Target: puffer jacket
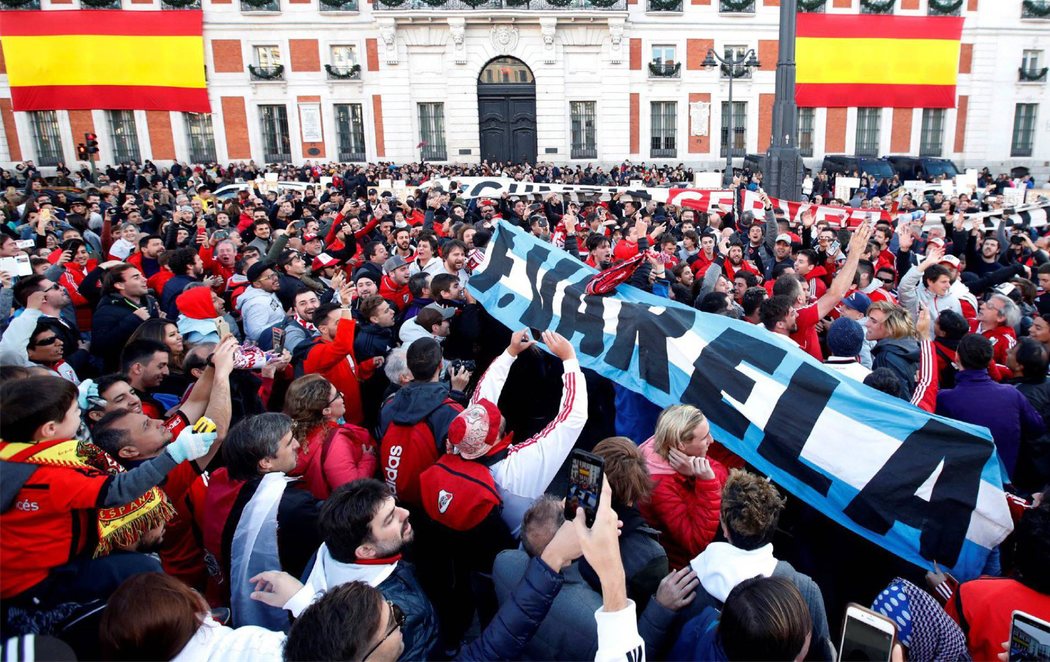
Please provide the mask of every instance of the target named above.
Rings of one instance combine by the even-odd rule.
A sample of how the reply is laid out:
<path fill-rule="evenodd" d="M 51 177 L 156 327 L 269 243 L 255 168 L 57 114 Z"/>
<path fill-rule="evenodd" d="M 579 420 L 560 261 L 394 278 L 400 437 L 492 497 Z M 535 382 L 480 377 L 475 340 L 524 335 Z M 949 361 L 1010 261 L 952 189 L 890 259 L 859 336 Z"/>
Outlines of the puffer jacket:
<path fill-rule="evenodd" d="M 404 647 L 400 660 L 427 660 L 432 659 L 439 640 L 438 621 L 435 609 L 416 578 L 411 564 L 400 560 L 393 572 L 376 587 L 388 601 L 398 605 L 406 616 L 407 620 L 403 629 Z"/>
<path fill-rule="evenodd" d="M 317 499 L 327 499 L 333 489 L 358 479 L 374 477 L 376 469 L 376 444 L 365 429 L 354 425 L 337 425 L 331 421 L 310 431 L 298 450 L 296 467 L 287 475 L 303 477 L 303 486 Z"/>
<path fill-rule="evenodd" d="M 884 367 L 891 369 L 901 381 L 905 391 L 904 399 L 909 401 L 915 388 L 917 370 L 920 358 L 919 342 L 913 338 L 894 339 L 890 338 L 884 338 L 879 340 L 872 349 L 872 370 Z"/>
<path fill-rule="evenodd" d="M 702 480 L 682 475 L 655 451 L 654 439 L 650 438 L 640 448 L 654 485 L 650 499 L 638 506 L 644 518 L 655 528 L 662 532 L 661 543 L 666 551 L 671 569 L 678 569 L 688 564 L 690 560 L 704 550 L 714 538 L 718 530 L 722 489 L 728 477 L 728 472 L 722 464 L 713 458 L 708 458 L 715 475 L 714 479 Z"/>

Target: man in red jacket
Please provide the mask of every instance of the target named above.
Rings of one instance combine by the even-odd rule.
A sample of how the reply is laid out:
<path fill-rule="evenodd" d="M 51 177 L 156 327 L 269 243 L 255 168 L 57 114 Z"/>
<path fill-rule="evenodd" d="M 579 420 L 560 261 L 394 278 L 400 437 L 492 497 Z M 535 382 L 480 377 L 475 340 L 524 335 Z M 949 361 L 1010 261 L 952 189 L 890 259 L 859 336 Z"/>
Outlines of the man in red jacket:
<path fill-rule="evenodd" d="M 361 398 L 360 382 L 368 379 L 383 365 L 384 357 L 378 356 L 358 364 L 354 356 L 354 340 L 356 325 L 348 302 L 343 306 L 332 304 L 322 306 L 314 313 L 313 322 L 320 334 L 317 345 L 311 349 L 304 363 L 304 373 L 320 373 L 343 395 L 346 410 L 344 417 L 347 422 L 359 425 L 365 420 Z"/>
<path fill-rule="evenodd" d="M 1008 297 L 1002 294 L 993 294 L 988 300 L 980 305 L 978 318 L 970 322 L 971 331 L 986 336 L 993 344 L 993 359 L 996 364 L 1005 365 L 1008 352 L 1016 344 L 1017 340 L 1015 329 L 1020 320 L 1020 311 L 1015 303 Z"/>
<path fill-rule="evenodd" d="M 413 297 L 408 286 L 410 275 L 410 263 L 401 256 L 396 254 L 385 261 L 383 268 L 384 272 L 379 289 L 379 295 L 393 304 L 401 314 L 411 304 Z"/>

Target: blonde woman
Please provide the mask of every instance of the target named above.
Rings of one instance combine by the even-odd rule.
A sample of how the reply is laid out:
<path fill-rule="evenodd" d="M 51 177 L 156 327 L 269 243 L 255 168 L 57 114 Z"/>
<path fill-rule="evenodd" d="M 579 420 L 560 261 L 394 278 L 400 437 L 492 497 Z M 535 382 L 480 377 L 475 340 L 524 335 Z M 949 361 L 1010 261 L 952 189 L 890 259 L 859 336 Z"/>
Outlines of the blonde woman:
<path fill-rule="evenodd" d="M 904 399 L 911 400 L 916 384 L 916 374 L 920 360 L 920 349 L 917 332 L 910 314 L 902 307 L 886 301 L 876 301 L 867 310 L 866 335 L 867 340 L 877 342 L 872 349 L 872 370 L 883 367 L 891 369 L 901 382 L 905 393 Z"/>
<path fill-rule="evenodd" d="M 708 421 L 700 410 L 690 405 L 675 405 L 664 410 L 659 416 L 654 436 L 641 445 L 640 449 L 654 484 L 650 498 L 640 504 L 642 514 L 650 524 L 662 531 L 661 542 L 666 551 L 671 569 L 683 568 L 714 539 L 718 528 L 722 488 L 728 476 L 726 468 L 717 460 L 707 457 L 707 450 L 713 442 Z"/>

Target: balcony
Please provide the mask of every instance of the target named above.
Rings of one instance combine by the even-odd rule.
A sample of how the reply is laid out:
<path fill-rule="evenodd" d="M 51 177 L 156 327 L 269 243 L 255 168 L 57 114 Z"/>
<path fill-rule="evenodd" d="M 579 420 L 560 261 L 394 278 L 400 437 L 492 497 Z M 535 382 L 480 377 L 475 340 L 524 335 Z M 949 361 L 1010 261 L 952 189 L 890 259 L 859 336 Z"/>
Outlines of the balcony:
<path fill-rule="evenodd" d="M 265 151 L 264 156 L 265 162 L 269 164 L 278 164 L 289 163 L 292 159 L 290 153 L 280 153 Z"/>
<path fill-rule="evenodd" d="M 597 151 L 595 146 L 591 145 L 592 146 L 576 145 L 575 144 L 571 146 L 570 159 L 597 159 Z"/>
<path fill-rule="evenodd" d="M 861 0 L 860 9 L 860 14 L 892 14 L 897 0 Z"/>
<path fill-rule="evenodd" d="M 361 79 L 361 68 L 360 64 L 355 64 L 351 66 L 336 66 L 326 63 L 325 68 L 328 80 L 351 80 L 356 81 Z"/>
<path fill-rule="evenodd" d="M 38 10 L 41 8 L 40 4 L 40 0 L 3 0 L 0 4 L 0 9 L 5 10 Z"/>
<path fill-rule="evenodd" d="M 284 82 L 284 65 L 266 66 L 261 66 L 249 65 L 248 68 L 250 75 L 250 79 L 255 82 Z"/>
<path fill-rule="evenodd" d="M 797 7 L 798 5 L 798 11 L 802 13 L 824 13 L 826 9 L 827 0 L 798 0 Z"/>
<path fill-rule="evenodd" d="M 929 0 L 928 11 L 928 15 L 933 16 L 960 16 L 962 10 L 963 0 Z"/>
<path fill-rule="evenodd" d="M 162 0 L 160 6 L 162 10 L 197 10 L 201 9 L 201 0 Z"/>
<path fill-rule="evenodd" d="M 240 0 L 240 7 L 242 12 L 280 12 L 280 0 Z"/>
<path fill-rule="evenodd" d="M 547 11 L 598 11 L 621 12 L 627 11 L 627 0 L 377 0 L 374 10 L 379 11 L 486 11 L 501 10 L 524 11 L 534 10 Z"/>
<path fill-rule="evenodd" d="M 1050 0 L 1023 0 L 1021 18 L 1024 19 L 1050 19 Z"/>
<path fill-rule="evenodd" d="M 364 152 L 343 151 L 342 148 L 338 153 L 338 158 L 340 163 L 361 162 L 366 162 L 366 156 Z"/>
<path fill-rule="evenodd" d="M 677 151 L 675 147 L 660 147 L 652 146 L 650 152 L 650 158 L 677 158 Z M 673 139 L 671 141 L 673 144 Z"/>
<path fill-rule="evenodd" d="M 651 78 L 680 78 L 681 62 L 657 61 L 653 61 L 648 64 L 649 74 Z"/>
<path fill-rule="evenodd" d="M 121 0 L 81 0 L 81 9 L 121 9 Z"/>
<path fill-rule="evenodd" d="M 647 12 L 681 13 L 683 10 L 683 5 L 682 0 L 647 0 Z"/>
<path fill-rule="evenodd" d="M 1040 69 L 1027 69 L 1022 66 L 1019 70 L 1019 82 L 1040 82 L 1045 83 L 1047 80 L 1048 68 L 1044 67 Z"/>
<path fill-rule="evenodd" d="M 327 12 L 355 12 L 359 10 L 357 0 L 319 0 L 319 9 L 322 13 Z"/>
<path fill-rule="evenodd" d="M 729 66 L 727 65 L 720 65 L 720 75 L 722 79 L 728 79 L 731 77 L 737 80 L 742 79 L 752 79 L 752 67 L 746 66 L 742 65 Z"/>
<path fill-rule="evenodd" d="M 720 0 L 719 5 L 719 12 L 725 14 L 755 14 L 755 0 Z"/>

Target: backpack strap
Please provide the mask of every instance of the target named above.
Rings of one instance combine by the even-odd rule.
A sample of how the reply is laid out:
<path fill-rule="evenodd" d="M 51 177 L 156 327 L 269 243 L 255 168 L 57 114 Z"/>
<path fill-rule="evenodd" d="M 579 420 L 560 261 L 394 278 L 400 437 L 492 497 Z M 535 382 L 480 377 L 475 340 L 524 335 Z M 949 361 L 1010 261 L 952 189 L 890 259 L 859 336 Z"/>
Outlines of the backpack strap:
<path fill-rule="evenodd" d="M 506 458 L 509 454 L 509 447 L 494 454 L 473 460 L 487 467 L 491 467 Z"/>

